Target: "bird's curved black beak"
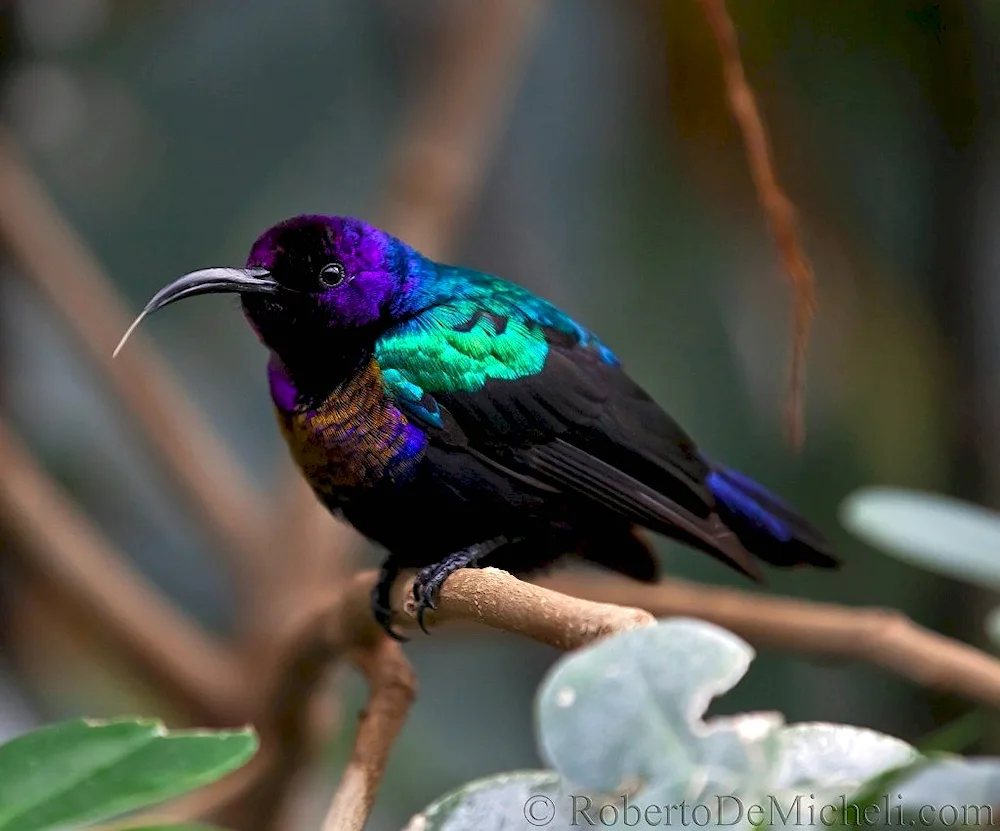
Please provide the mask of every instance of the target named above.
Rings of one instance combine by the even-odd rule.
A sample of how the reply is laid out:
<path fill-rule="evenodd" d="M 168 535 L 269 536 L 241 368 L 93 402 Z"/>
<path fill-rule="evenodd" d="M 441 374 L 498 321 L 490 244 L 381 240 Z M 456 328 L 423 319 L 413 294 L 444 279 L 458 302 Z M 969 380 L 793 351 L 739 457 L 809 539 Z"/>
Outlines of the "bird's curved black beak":
<path fill-rule="evenodd" d="M 166 286 L 154 295 L 125 333 L 113 353 L 113 357 L 117 355 L 130 335 L 146 316 L 176 301 L 202 294 L 223 293 L 258 293 L 273 294 L 278 291 L 279 285 L 270 275 L 267 270 L 254 268 L 240 269 L 219 267 L 203 269 L 184 275 Z"/>

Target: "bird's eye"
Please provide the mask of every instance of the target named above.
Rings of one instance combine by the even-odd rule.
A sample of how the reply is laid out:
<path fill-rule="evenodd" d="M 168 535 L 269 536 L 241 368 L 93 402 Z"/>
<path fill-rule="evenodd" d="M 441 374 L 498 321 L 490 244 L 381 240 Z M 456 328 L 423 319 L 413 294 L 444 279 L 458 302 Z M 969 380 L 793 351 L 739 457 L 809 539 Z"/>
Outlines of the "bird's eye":
<path fill-rule="evenodd" d="M 326 265 L 319 271 L 319 279 L 321 283 L 328 287 L 335 287 L 344 282 L 346 275 L 345 270 L 342 264 L 334 262 Z"/>

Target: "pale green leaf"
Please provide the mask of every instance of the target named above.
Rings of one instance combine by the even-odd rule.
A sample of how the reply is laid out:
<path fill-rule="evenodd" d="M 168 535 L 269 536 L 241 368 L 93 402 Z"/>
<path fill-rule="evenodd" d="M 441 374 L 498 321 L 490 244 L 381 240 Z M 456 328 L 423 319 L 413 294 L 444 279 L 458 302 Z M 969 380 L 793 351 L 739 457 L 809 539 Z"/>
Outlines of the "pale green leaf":
<path fill-rule="evenodd" d="M 1000 589 L 1000 514 L 976 505 L 940 495 L 889 488 L 866 488 L 852 494 L 840 507 L 843 525 L 864 540 L 902 560 L 927 570 L 994 589 Z"/>
<path fill-rule="evenodd" d="M 102 722 L 77 720 L 60 723 L 35 730 L 0 746 L 0 831 L 52 831 L 83 823 L 104 820 L 159 802 L 210 783 L 245 763 L 257 749 L 257 739 L 250 730 L 218 732 L 168 731 L 159 721 L 126 719 Z"/>

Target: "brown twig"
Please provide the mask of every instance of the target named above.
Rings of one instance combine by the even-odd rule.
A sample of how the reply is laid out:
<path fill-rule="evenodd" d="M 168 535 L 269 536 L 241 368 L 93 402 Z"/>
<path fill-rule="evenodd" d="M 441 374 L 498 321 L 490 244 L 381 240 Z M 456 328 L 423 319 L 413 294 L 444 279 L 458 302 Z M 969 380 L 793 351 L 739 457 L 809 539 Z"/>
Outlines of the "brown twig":
<path fill-rule="evenodd" d="M 714 34 L 722 60 L 729 104 L 743 137 L 750 169 L 760 203 L 767 216 L 786 271 L 795 292 L 793 350 L 790 368 L 789 392 L 786 410 L 787 424 L 792 445 L 799 447 L 804 439 L 803 392 L 805 377 L 805 359 L 811 322 L 816 310 L 816 304 L 813 272 L 797 234 L 794 205 L 778 182 L 772 159 L 769 140 L 751 88 L 747 80 L 741 58 L 737 31 L 727 10 L 725 0 L 700 0 L 704 14 Z"/>
<path fill-rule="evenodd" d="M 242 575 L 264 555 L 263 545 L 266 514 L 262 500 L 162 362 L 158 359 L 140 332 L 114 361 L 111 353 L 131 319 L 91 252 L 61 215 L 18 152 L 11 138 L 0 130 L 0 230 L 10 250 L 83 346 L 143 428 L 143 433 L 188 502 L 215 537 L 237 573 Z"/>
<path fill-rule="evenodd" d="M 21 554 L 24 567 L 43 575 L 71 606 L 84 612 L 145 676 L 170 695 L 198 722 L 213 725 L 231 724 L 242 720 L 240 676 L 228 653 L 159 595 L 157 591 L 127 566 L 126 561 L 33 461 L 5 424 L 0 420 L 0 519 L 13 540 L 12 553 Z"/>
<path fill-rule="evenodd" d="M 521 635 L 563 650 L 574 649 L 612 633 L 651 624 L 654 618 L 647 612 L 631 606 L 589 601 L 521 580 L 504 571 L 493 568 L 460 570 L 449 577 L 436 610 L 426 613 L 425 622 L 429 627 L 455 622 L 470 622 Z M 416 604 L 413 598 L 411 580 L 396 580 L 393 607 L 398 611 L 397 622 L 410 629 L 417 628 Z M 358 578 L 361 585 L 370 584 L 369 574 Z"/>
<path fill-rule="evenodd" d="M 379 574 L 370 570 L 356 574 L 339 589 L 303 612 L 275 653 L 284 663 L 284 669 L 268 674 L 282 684 L 267 694 L 265 709 L 272 712 L 257 723 L 281 725 L 278 735 L 263 737 L 262 747 L 241 787 L 212 818 L 233 828 L 270 827 L 280 818 L 280 797 L 308 755 L 304 714 L 322 670 L 334 655 L 348 654 L 370 684 L 369 703 L 360 721 L 352 756 L 330 806 L 324 829 L 362 829 L 372 805 L 391 747 L 407 715 L 416 687 L 412 671 L 397 643 L 386 638 L 372 617 L 368 598 Z M 425 617 L 428 626 L 473 623 L 520 635 L 567 651 L 613 633 L 652 624 L 653 616 L 642 610 L 581 599 L 522 581 L 505 572 L 492 568 L 459 570 L 448 579 L 438 600 L 438 609 Z M 416 610 L 412 598 L 413 575 L 396 580 L 393 592 L 394 623 L 398 628 L 417 629 Z"/>
<path fill-rule="evenodd" d="M 391 746 L 403 724 L 415 691 L 415 680 L 398 644 L 386 638 L 372 617 L 368 599 L 378 575 L 374 570 L 355 574 L 339 589 L 303 612 L 278 655 L 284 656 L 287 669 L 272 675 L 291 684 L 276 690 L 267 698 L 275 712 L 263 722 L 284 724 L 279 741 L 263 742 L 256 775 L 247 778 L 247 786 L 217 818 L 237 828 L 266 827 L 275 819 L 275 795 L 286 789 L 291 774 L 302 766 L 301 749 L 308 745 L 301 733 L 309 726 L 301 717 L 318 677 L 315 672 L 298 675 L 291 667 L 323 668 L 334 655 L 348 654 L 370 683 L 370 702 L 360 722 L 352 756 L 329 810 L 325 828 L 361 829 L 370 810 Z M 461 570 L 450 577 L 439 599 L 438 609 L 427 616 L 427 625 L 439 626 L 446 623 L 471 622 L 522 635 L 562 649 L 572 649 L 614 632 L 650 624 L 654 619 L 647 612 L 574 598 L 521 581 L 495 568 Z M 393 596 L 397 627 L 416 629 L 411 578 L 396 580 Z M 267 822 L 259 821 L 262 814 L 270 816 Z"/>
<path fill-rule="evenodd" d="M 575 649 L 610 634 L 652 624 L 655 617 L 693 617 L 718 624 L 760 647 L 863 661 L 882 667 L 928 687 L 953 692 L 993 707 L 1000 707 L 1000 661 L 969 646 L 920 628 L 895 610 L 859 609 L 749 593 L 674 580 L 650 585 L 607 574 L 593 576 L 563 572 L 530 584 L 494 568 L 459 570 L 448 579 L 439 595 L 437 611 L 427 613 L 427 625 L 474 623 L 525 636 L 560 649 Z M 299 648 L 334 653 L 349 651 L 371 686 L 369 706 L 361 718 L 352 760 L 331 804 L 324 830 L 363 828 L 390 749 L 404 720 L 415 690 L 412 673 L 397 645 L 380 634 L 371 616 L 367 600 L 378 573 L 367 570 L 354 576 L 338 593 L 304 615 Z M 411 577 L 397 579 L 393 594 L 394 624 L 410 630 L 417 628 Z"/>
<path fill-rule="evenodd" d="M 934 690 L 956 694 L 1000 710 L 1000 660 L 971 646 L 920 627 L 902 613 L 894 610 L 842 606 L 706 586 L 675 579 L 655 584 L 644 584 L 611 575 L 590 576 L 562 573 L 539 580 L 539 584 L 577 597 L 609 603 L 635 605 L 658 617 L 684 616 L 697 618 L 717 624 L 742 637 L 755 646 L 804 654 L 867 662 Z"/>
<path fill-rule="evenodd" d="M 363 829 L 372 808 L 391 748 L 403 726 L 416 693 L 416 678 L 398 643 L 382 636 L 371 646 L 353 650 L 352 660 L 367 680 L 370 690 L 367 706 L 361 715 L 352 754 L 330 805 L 322 831 L 359 831 Z"/>
<path fill-rule="evenodd" d="M 303 594 L 321 595 L 355 571 L 354 556 L 362 541 L 360 535 L 345 522 L 336 520 L 319 502 L 299 469 L 288 470 L 287 481 L 278 486 L 277 505 L 271 533 L 271 550 L 281 552 L 281 556 L 271 556 L 266 579 L 258 579 L 253 586 L 257 593 L 240 624 L 251 651 L 256 651 L 256 642 L 273 640 L 274 627 L 284 625 L 290 612 L 294 613 L 303 604 Z"/>
<path fill-rule="evenodd" d="M 454 624 L 477 624 L 520 635 L 562 650 L 575 649 L 612 633 L 645 626 L 653 622 L 653 616 L 643 609 L 573 596 L 543 585 L 527 582 L 499 569 L 488 567 L 479 569 L 461 569 L 450 576 L 441 591 L 436 609 L 426 611 L 425 622 L 428 628 Z M 327 616 L 322 628 L 328 641 L 342 649 L 358 644 L 369 644 L 380 636 L 369 606 L 369 596 L 378 576 L 376 571 L 366 570 L 353 576 L 343 589 L 343 599 Z M 418 630 L 413 588 L 414 573 L 397 578 L 392 591 L 393 625 L 398 630 Z"/>

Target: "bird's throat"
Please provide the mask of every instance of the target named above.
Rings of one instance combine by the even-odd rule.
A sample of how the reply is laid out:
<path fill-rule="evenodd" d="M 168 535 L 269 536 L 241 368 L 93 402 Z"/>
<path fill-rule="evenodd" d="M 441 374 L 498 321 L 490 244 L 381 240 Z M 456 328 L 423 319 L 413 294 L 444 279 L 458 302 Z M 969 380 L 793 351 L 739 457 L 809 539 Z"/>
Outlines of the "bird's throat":
<path fill-rule="evenodd" d="M 346 386 L 371 361 L 372 351 L 370 345 L 337 343 L 328 345 L 325 349 L 281 354 L 272 348 L 268 366 L 268 377 L 274 402 L 281 409 L 288 411 L 316 406 L 338 390 Z"/>
<path fill-rule="evenodd" d="M 244 298 L 244 312 L 259 339 L 271 352 L 268 371 L 275 403 L 289 411 L 296 406 L 307 407 L 325 399 L 329 394 L 347 382 L 366 364 L 373 352 L 375 333 L 336 331 L 326 322 L 288 314 L 287 310 L 278 307 L 272 308 L 251 298 Z"/>

